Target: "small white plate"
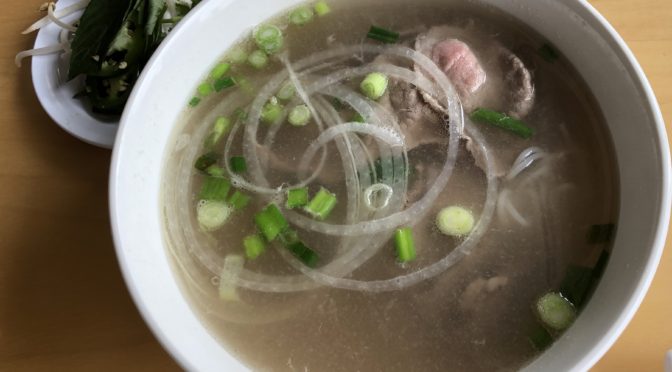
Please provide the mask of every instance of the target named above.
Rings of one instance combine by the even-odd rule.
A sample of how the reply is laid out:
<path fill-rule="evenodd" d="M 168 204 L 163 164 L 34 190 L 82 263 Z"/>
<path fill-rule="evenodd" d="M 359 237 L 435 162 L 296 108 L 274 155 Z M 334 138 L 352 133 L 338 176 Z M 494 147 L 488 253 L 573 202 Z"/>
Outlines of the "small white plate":
<path fill-rule="evenodd" d="M 67 82 L 67 67 L 59 53 L 32 57 L 32 78 L 35 91 L 42 106 L 52 119 L 61 127 L 72 135 L 87 143 L 101 147 L 112 149 L 118 127 L 118 118 L 110 118 L 93 114 L 83 101 L 73 97 L 83 88 L 82 79 L 77 79 Z M 61 28 L 52 23 L 40 30 L 36 38 L 34 48 L 40 48 L 58 43 Z M 57 4 L 57 9 L 66 7 L 75 3 L 77 0 L 59 0 Z M 80 17 L 83 12 L 79 11 L 62 19 L 67 22 L 71 22 Z"/>

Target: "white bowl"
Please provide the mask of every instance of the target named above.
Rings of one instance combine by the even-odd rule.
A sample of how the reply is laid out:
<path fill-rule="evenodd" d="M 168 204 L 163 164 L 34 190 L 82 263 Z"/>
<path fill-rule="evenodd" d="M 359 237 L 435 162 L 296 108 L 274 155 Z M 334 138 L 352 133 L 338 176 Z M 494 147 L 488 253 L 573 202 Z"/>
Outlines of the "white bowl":
<path fill-rule="evenodd" d="M 607 21 L 584 0 L 484 0 L 526 22 L 564 52 L 588 83 L 599 102 L 609 124 L 618 158 L 621 196 L 619 226 L 610 261 L 595 294 L 574 325 L 554 345 L 528 366 L 528 370 L 586 370 L 602 356 L 618 337 L 639 306 L 653 277 L 663 249 L 670 213 L 670 157 L 663 119 L 650 86 L 631 52 Z M 124 113 L 116 142 L 111 173 L 110 196 L 113 232 L 120 264 L 129 289 L 142 314 L 159 340 L 184 368 L 198 371 L 246 370 L 243 366 L 213 338 L 195 316 L 179 289 L 170 267 L 163 241 L 159 194 L 163 165 L 173 126 L 198 81 L 229 45 L 255 25 L 300 1 L 296 0 L 219 0 L 204 2 L 171 33 L 150 61 L 136 86 Z"/>

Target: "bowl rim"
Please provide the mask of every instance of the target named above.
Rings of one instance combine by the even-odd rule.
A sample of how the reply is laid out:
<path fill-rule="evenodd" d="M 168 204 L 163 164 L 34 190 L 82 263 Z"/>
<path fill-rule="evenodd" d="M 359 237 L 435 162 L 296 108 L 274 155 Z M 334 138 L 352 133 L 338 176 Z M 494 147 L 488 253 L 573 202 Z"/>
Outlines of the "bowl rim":
<path fill-rule="evenodd" d="M 655 237 L 642 274 L 626 305 L 621 309 L 617 320 L 582 359 L 576 361 L 574 369 L 583 370 L 593 366 L 607 351 L 619 337 L 634 315 L 642 302 L 654 277 L 664 248 L 670 217 L 670 211 L 672 204 L 672 166 L 668 138 L 662 113 L 652 88 L 642 68 L 625 42 L 611 24 L 586 0 L 568 0 L 566 6 L 582 11 L 596 21 L 594 28 L 609 42 L 612 49 L 619 54 L 623 63 L 630 73 L 636 89 L 643 95 L 642 101 L 647 103 L 646 111 L 651 115 L 653 132 L 656 136 L 655 140 L 660 149 L 661 206 L 656 217 Z M 146 299 L 142 297 L 134 280 L 125 250 L 122 245 L 119 221 L 122 212 L 117 209 L 116 193 L 118 176 L 123 171 L 120 166 L 123 143 L 122 138 L 127 130 L 130 113 L 126 109 L 122 116 L 113 151 L 110 174 L 109 189 L 110 215 L 113 238 L 120 268 L 128 290 L 142 317 L 159 342 L 184 369 L 195 370 L 191 357 L 178 348 L 172 339 L 164 333 L 163 329 L 150 310 Z M 204 1 L 184 18 L 157 49 L 136 83 L 136 87 L 143 85 L 148 75 L 147 71 L 159 63 L 163 51 L 171 47 L 180 31 L 199 21 L 197 15 L 215 6 L 227 6 L 239 0 L 220 0 L 218 1 Z M 135 88 L 128 102 L 134 101 L 139 90 Z"/>

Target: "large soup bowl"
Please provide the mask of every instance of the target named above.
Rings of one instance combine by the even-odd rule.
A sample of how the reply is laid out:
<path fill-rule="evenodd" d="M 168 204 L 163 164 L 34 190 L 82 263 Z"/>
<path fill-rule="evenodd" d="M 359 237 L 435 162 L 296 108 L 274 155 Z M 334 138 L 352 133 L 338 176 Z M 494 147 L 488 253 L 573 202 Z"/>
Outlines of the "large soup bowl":
<path fill-rule="evenodd" d="M 612 255 L 595 293 L 572 327 L 551 347 L 526 367 L 527 370 L 562 371 L 588 369 L 608 350 L 632 318 L 651 282 L 663 250 L 670 210 L 670 157 L 663 119 L 650 85 L 632 53 L 608 22 L 584 0 L 482 0 L 529 25 L 563 52 L 585 80 L 597 99 L 610 129 L 618 163 L 620 198 L 620 211 Z M 204 371 L 236 371 L 247 369 L 213 337 L 195 315 L 180 288 L 172 270 L 164 239 L 160 194 L 164 164 L 174 128 L 195 86 L 228 47 L 257 24 L 300 2 L 296 0 L 207 0 L 186 17 L 162 44 L 142 73 L 123 115 L 115 146 L 110 181 L 110 204 L 113 232 L 118 258 L 129 290 L 142 315 L 160 342 L 185 369 Z"/>

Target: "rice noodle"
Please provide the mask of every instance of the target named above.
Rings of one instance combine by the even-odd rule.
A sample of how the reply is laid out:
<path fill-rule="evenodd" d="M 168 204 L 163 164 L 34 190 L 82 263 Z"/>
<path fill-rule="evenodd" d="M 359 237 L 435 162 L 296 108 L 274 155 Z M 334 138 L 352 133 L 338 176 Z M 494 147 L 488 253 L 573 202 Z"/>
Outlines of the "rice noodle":
<path fill-rule="evenodd" d="M 501 220 L 505 220 L 507 214 L 513 218 L 516 222 L 525 227 L 529 227 L 530 224 L 515 207 L 512 203 L 510 199 L 510 190 L 506 189 L 501 191 L 498 198 L 497 207 L 498 218 Z"/>

